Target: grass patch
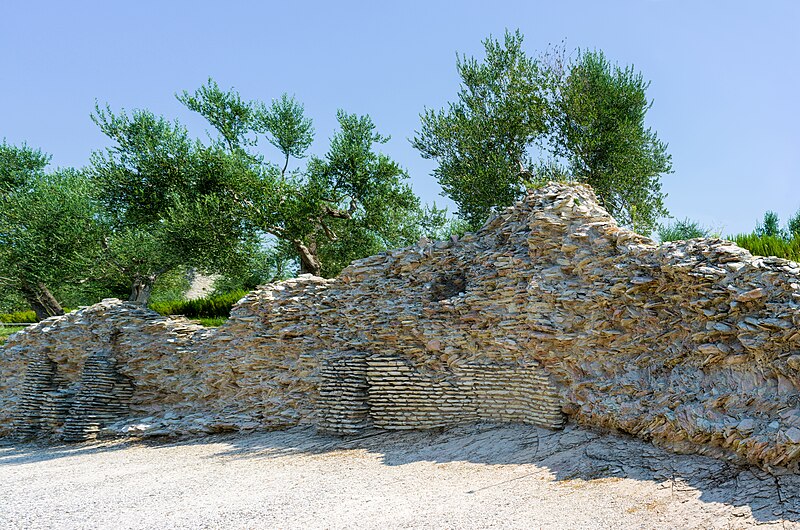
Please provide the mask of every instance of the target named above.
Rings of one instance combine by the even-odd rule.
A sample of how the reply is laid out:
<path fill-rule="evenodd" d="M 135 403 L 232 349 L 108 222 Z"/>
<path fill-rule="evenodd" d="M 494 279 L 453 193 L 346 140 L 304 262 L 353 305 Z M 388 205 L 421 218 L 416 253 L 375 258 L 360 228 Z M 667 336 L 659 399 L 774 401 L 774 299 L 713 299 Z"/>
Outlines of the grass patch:
<path fill-rule="evenodd" d="M 25 326 L 16 326 L 10 325 L 8 326 L 4 325 L 0 325 L 0 346 L 5 342 L 8 336 L 21 330 L 25 329 Z"/>
<path fill-rule="evenodd" d="M 760 235 L 752 234 L 740 234 L 729 238 L 739 246 L 748 250 L 754 255 L 763 256 L 773 256 L 794 261 L 800 261 L 800 236 L 789 240 L 776 236 Z"/>
<path fill-rule="evenodd" d="M 150 308 L 163 315 L 182 315 L 191 318 L 227 318 L 233 305 L 246 295 L 247 291 L 236 291 L 222 295 L 213 296 L 191 300 L 183 300 L 156 302 L 150 304 Z"/>
<path fill-rule="evenodd" d="M 227 321 L 227 318 L 221 317 L 214 317 L 212 318 L 199 318 L 198 320 L 201 325 L 205 327 L 219 327 Z"/>

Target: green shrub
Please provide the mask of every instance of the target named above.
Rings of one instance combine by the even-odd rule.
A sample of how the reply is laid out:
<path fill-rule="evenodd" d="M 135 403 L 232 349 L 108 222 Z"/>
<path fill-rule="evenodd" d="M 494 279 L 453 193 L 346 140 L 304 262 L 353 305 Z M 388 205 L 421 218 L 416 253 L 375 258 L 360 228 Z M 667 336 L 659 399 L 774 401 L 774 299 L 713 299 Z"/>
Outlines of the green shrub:
<path fill-rule="evenodd" d="M 704 227 L 697 222 L 687 218 L 683 220 L 678 220 L 673 223 L 661 225 L 657 228 L 657 232 L 659 239 L 662 243 L 672 241 L 709 237 L 710 233 L 709 229 Z"/>
<path fill-rule="evenodd" d="M 0 314 L 0 322 L 5 323 L 33 323 L 37 322 L 37 320 L 35 312 L 31 310 L 27 311 L 22 311 L 11 313 Z"/>
<path fill-rule="evenodd" d="M 754 233 L 748 234 L 740 234 L 729 238 L 739 246 L 748 250 L 754 255 L 765 256 L 772 256 L 800 262 L 800 237 L 795 237 L 789 240 L 773 235 L 758 235 Z"/>
<path fill-rule="evenodd" d="M 163 315 L 181 315 L 192 318 L 224 318 L 228 317 L 232 306 L 248 293 L 245 291 L 234 291 L 226 294 L 212 296 L 191 300 L 182 300 L 155 302 L 150 304 L 150 308 Z"/>

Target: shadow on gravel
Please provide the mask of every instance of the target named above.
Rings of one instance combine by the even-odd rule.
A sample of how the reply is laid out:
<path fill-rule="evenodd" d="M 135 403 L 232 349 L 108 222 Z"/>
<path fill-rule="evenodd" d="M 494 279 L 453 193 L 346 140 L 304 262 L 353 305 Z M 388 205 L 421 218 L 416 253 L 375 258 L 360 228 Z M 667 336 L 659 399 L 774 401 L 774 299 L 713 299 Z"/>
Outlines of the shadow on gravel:
<path fill-rule="evenodd" d="M 562 431 L 551 431 L 525 425 L 501 425 L 479 424 L 435 431 L 376 431 L 349 439 L 323 436 L 305 428 L 271 433 L 265 436 L 238 437 L 227 440 L 231 447 L 218 455 L 236 458 L 277 458 L 289 454 L 323 455 L 348 450 L 364 451 L 378 456 L 385 465 L 396 466 L 422 461 L 438 463 L 465 462 L 491 465 L 532 464 L 531 473 L 514 480 L 543 474 L 557 481 L 590 481 L 628 478 L 633 480 L 654 482 L 677 498 L 697 497 L 706 503 L 719 503 L 731 507 L 730 515 L 745 517 L 748 507 L 756 523 L 800 522 L 800 475 L 775 476 L 753 467 L 744 467 L 714 458 L 695 455 L 679 455 L 627 436 L 595 432 L 570 425 Z M 502 487 L 503 483 L 482 488 Z"/>
<path fill-rule="evenodd" d="M 84 455 L 97 454 L 120 450 L 137 446 L 143 446 L 156 447 L 164 445 L 164 440 L 146 440 L 142 441 L 122 440 L 99 441 L 74 444 L 56 444 L 40 442 L 19 442 L 6 439 L 0 439 L 0 467 L 6 466 L 21 465 L 43 462 L 63 458 Z"/>
<path fill-rule="evenodd" d="M 322 435 L 309 428 L 300 428 L 264 433 L 221 435 L 177 441 L 126 441 L 53 446 L 0 442 L 0 466 L 21 465 L 84 454 L 98 453 L 145 445 L 155 450 L 195 444 L 220 444 L 220 450 L 212 457 L 238 459 L 279 458 L 289 455 L 332 456 L 341 451 L 361 451 L 374 455 L 389 467 L 424 461 L 437 463 L 464 462 L 491 465 L 527 464 L 532 471 L 512 480 L 520 480 L 533 476 L 549 477 L 558 481 L 599 481 L 625 478 L 656 483 L 658 487 L 668 489 L 677 502 L 682 498 L 697 497 L 706 503 L 719 503 L 730 507 L 729 515 L 746 517 L 749 508 L 755 523 L 800 522 L 800 475 L 773 476 L 756 468 L 739 466 L 710 457 L 675 454 L 630 437 L 595 432 L 570 425 L 562 431 L 550 431 L 525 425 L 476 424 L 435 431 L 372 431 L 360 436 L 345 438 Z M 503 486 L 505 482 L 466 492 L 470 494 Z"/>

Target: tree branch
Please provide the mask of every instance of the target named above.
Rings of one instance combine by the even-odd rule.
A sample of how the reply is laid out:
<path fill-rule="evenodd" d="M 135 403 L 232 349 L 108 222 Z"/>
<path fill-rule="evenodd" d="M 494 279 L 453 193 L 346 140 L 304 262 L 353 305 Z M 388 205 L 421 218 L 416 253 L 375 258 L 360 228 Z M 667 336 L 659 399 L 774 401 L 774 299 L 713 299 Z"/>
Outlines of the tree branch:
<path fill-rule="evenodd" d="M 288 167 L 289 161 L 289 155 L 290 154 L 286 153 L 285 158 L 285 163 L 281 171 L 281 178 L 283 181 L 285 173 L 285 172 Z"/>
<path fill-rule="evenodd" d="M 327 237 L 332 241 L 337 241 L 338 237 L 335 232 L 334 232 L 321 220 L 320 219 L 319 224 L 322 229 Z"/>
<path fill-rule="evenodd" d="M 345 219 L 351 219 L 357 208 L 357 203 L 355 199 L 351 198 L 349 206 L 347 210 L 336 209 L 329 206 L 324 206 L 324 210 L 325 214 L 332 218 Z"/>
<path fill-rule="evenodd" d="M 269 226 L 262 229 L 266 232 L 274 236 L 282 239 L 286 238 L 286 233 L 284 229 L 276 226 Z"/>

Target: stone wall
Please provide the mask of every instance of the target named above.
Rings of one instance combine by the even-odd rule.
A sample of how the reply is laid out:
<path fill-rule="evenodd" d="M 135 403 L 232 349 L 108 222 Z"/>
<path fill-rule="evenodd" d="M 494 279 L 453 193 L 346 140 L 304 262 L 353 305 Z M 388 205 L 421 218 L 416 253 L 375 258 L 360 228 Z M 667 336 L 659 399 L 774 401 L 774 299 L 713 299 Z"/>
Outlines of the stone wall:
<path fill-rule="evenodd" d="M 101 428 L 111 433 L 196 433 L 282 427 L 305 422 L 343 435 L 367 428 L 423 428 L 476 420 L 521 421 L 558 428 L 566 416 L 580 423 L 623 431 L 679 450 L 739 458 L 765 467 L 797 470 L 800 454 L 800 266 L 781 259 L 755 257 L 727 241 L 706 239 L 658 245 L 617 225 L 586 187 L 550 184 L 490 220 L 481 230 L 455 241 L 429 242 L 356 261 L 332 281 L 308 276 L 264 287 L 242 299 L 224 327 L 208 330 L 112 301 L 44 322 L 10 338 L 0 360 L 0 434 L 25 433 L 24 407 L 30 408 L 31 387 L 24 384 L 26 366 L 38 371 L 47 357 L 55 366 L 53 392 L 81 393 L 81 373 L 88 357 L 102 350 L 115 359 L 114 372 L 130 380 L 133 389 L 122 421 L 105 420 Z M 47 418 L 50 430 L 62 436 L 64 428 Z"/>

